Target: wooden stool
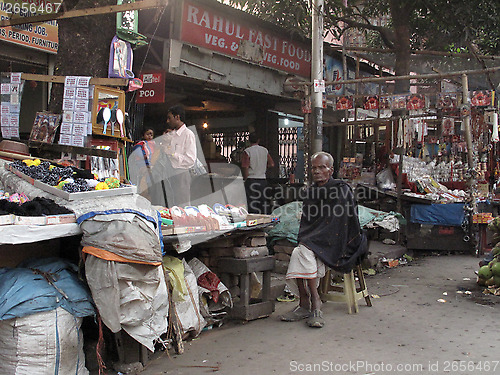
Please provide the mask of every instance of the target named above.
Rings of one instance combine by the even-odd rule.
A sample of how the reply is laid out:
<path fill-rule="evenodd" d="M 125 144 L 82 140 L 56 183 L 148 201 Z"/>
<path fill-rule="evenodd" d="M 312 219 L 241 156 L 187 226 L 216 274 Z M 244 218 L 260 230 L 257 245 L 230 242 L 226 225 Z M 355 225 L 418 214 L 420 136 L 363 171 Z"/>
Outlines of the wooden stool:
<path fill-rule="evenodd" d="M 323 302 L 331 301 L 336 302 L 343 302 L 347 303 L 348 311 L 349 314 L 358 313 L 359 310 L 357 301 L 363 297 L 370 308 L 372 305 L 365 281 L 361 266 L 358 264 L 353 270 L 343 275 L 344 281 L 344 286 L 337 286 L 331 285 L 331 271 L 329 268 L 325 275 L 321 280 L 319 290 L 320 296 Z M 359 283 L 359 287 L 356 287 L 355 277 L 357 276 Z M 333 292 L 337 292 L 339 294 L 333 294 Z"/>
<path fill-rule="evenodd" d="M 240 295 L 240 301 L 234 305 L 228 317 L 245 320 L 252 320 L 271 315 L 274 310 L 274 303 L 271 297 L 271 272 L 274 268 L 275 260 L 273 256 L 263 256 L 265 257 L 247 258 L 243 259 L 226 257 L 219 258 L 218 263 L 218 270 L 223 280 L 225 274 L 229 274 L 238 275 L 239 279 Z M 250 275 L 254 272 L 263 272 L 262 301 L 251 301 L 250 296 L 251 296 Z"/>

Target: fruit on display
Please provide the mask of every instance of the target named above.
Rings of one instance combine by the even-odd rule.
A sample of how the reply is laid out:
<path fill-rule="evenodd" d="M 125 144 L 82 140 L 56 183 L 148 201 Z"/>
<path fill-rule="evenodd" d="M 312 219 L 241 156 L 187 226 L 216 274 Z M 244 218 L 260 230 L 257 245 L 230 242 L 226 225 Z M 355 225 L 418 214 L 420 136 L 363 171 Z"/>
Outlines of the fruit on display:
<path fill-rule="evenodd" d="M 104 182 L 107 184 L 108 188 L 110 188 L 111 189 L 120 187 L 120 181 L 115 177 L 107 177 Z"/>
<path fill-rule="evenodd" d="M 500 254 L 500 244 L 496 244 L 498 245 L 495 245 L 495 247 L 493 247 L 491 251 L 493 255 L 497 255 Z"/>
<path fill-rule="evenodd" d="M 480 268 L 478 272 L 478 276 L 483 279 L 486 280 L 490 279 L 493 275 L 492 271 L 489 265 L 485 265 Z"/>
<path fill-rule="evenodd" d="M 477 272 L 477 284 L 488 287 L 500 288 L 500 217 L 495 217 L 489 222 L 487 227 L 492 233 L 492 241 L 496 244 L 483 260 L 480 263 L 481 266 Z"/>
<path fill-rule="evenodd" d="M 107 182 L 100 182 L 95 186 L 95 190 L 105 190 L 109 189 L 109 186 L 105 183 Z"/>
<path fill-rule="evenodd" d="M 500 262 L 496 262 L 490 267 L 491 269 L 491 273 L 492 271 L 493 276 L 500 277 Z"/>

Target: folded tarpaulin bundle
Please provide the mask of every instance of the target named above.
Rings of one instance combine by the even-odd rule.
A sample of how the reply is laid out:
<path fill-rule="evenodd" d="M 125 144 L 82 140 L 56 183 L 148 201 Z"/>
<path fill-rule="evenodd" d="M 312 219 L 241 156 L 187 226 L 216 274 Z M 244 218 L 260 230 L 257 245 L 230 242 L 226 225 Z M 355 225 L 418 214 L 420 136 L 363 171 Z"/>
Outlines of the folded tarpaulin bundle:
<path fill-rule="evenodd" d="M 85 274 L 93 297 L 103 323 L 115 334 L 123 328 L 130 336 L 154 353 L 154 341 L 160 338 L 167 331 L 168 325 L 167 316 L 168 318 L 169 299 L 165 275 L 161 266 L 156 266 L 126 262 L 107 261 L 89 254 L 85 262 Z"/>
<path fill-rule="evenodd" d="M 84 252 L 106 260 L 157 265 L 162 265 L 162 244 L 157 233 L 159 225 L 139 214 L 130 212 L 106 212 L 90 216 L 79 223 L 83 233 L 81 243 Z M 118 256 L 119 258 L 113 257 L 111 254 Z M 103 251 L 95 250 L 99 249 Z"/>
<path fill-rule="evenodd" d="M 95 311 L 89 289 L 77 278 L 77 269 L 75 265 L 65 260 L 58 258 L 45 258 L 41 259 L 31 259 L 22 263 L 16 268 L 0 268 L 0 320 L 4 320 L 22 317 L 44 311 L 49 311 L 61 307 L 76 317 L 95 316 Z"/>
<path fill-rule="evenodd" d="M 175 257 L 171 256 L 163 256 L 163 268 L 166 274 L 172 287 L 172 297 L 174 302 L 178 302 L 185 301 L 185 298 L 188 294 L 188 290 L 184 276 L 185 272 L 184 265 L 185 261 Z"/>

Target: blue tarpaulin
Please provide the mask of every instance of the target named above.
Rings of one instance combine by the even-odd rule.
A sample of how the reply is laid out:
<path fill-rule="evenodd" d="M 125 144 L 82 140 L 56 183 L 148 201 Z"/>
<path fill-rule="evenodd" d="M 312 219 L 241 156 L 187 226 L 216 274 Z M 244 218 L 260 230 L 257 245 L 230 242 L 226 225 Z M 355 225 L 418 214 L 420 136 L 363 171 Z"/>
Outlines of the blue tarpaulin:
<path fill-rule="evenodd" d="M 412 204 L 411 209 L 410 222 L 414 223 L 435 225 L 452 226 L 460 226 L 464 220 L 464 203 L 451 203 L 449 204 L 432 204 L 428 205 L 422 204 Z"/>
<path fill-rule="evenodd" d="M 46 258 L 42 259 L 31 259 L 21 264 L 16 268 L 0 268 L 0 320 L 12 319 L 51 310 L 61 307 L 76 317 L 90 316 L 95 315 L 95 311 L 89 289 L 78 279 L 75 265 L 65 260 L 58 258 Z"/>

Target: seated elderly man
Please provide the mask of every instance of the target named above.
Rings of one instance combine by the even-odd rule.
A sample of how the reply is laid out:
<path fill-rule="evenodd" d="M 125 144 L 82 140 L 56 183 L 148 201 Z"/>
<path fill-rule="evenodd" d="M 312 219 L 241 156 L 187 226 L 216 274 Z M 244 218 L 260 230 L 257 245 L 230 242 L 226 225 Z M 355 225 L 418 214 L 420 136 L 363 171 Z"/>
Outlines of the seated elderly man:
<path fill-rule="evenodd" d="M 366 237 L 360 228 L 357 205 L 352 190 L 347 183 L 332 178 L 334 161 L 332 156 L 325 152 L 318 152 L 312 156 L 311 163 L 313 184 L 306 192 L 304 199 L 298 237 L 298 245 L 292 253 L 286 277 L 290 290 L 296 290 L 291 282 L 295 278 L 300 301 L 298 306 L 291 311 L 281 316 L 281 320 L 290 322 L 306 319 L 308 326 L 318 328 L 324 327 L 324 321 L 321 310 L 321 301 L 318 290 L 319 281 L 325 274 L 325 266 L 343 272 L 349 272 L 367 251 L 367 244 Z"/>

